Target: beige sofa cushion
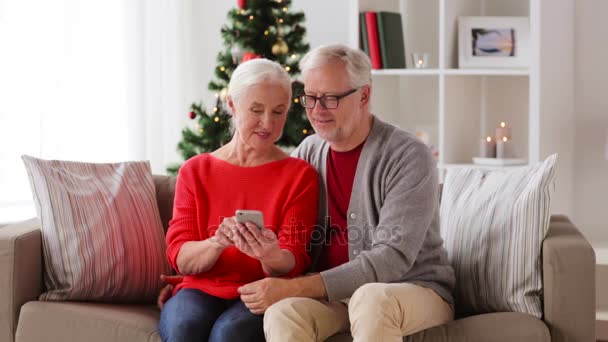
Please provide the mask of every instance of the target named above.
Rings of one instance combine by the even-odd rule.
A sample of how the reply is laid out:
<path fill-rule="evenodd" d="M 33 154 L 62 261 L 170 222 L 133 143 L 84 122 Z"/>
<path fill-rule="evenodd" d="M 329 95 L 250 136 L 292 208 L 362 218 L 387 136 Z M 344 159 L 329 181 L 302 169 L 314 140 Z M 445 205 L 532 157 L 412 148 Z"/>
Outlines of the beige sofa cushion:
<path fill-rule="evenodd" d="M 103 342 L 112 341 L 116 342 L 139 341 L 157 342 L 161 340 L 157 331 L 157 326 L 160 312 L 155 306 L 119 305 L 61 302 L 30 302 L 22 307 L 16 338 L 18 342 L 34 342 L 40 341 L 55 342 L 72 341 Z M 518 313 L 494 313 L 468 317 L 426 330 L 405 338 L 404 342 L 462 342 L 475 341 L 498 342 L 539 342 L 550 341 L 550 334 L 544 322 L 530 315 Z M 352 341 L 350 334 L 340 334 L 329 339 L 328 342 L 343 342 Z"/>
<path fill-rule="evenodd" d="M 161 341 L 157 328 L 160 312 L 157 307 L 150 305 L 126 305 L 91 303 L 65 302 L 46 302 L 34 301 L 26 304 L 22 307 L 19 319 L 19 323 L 16 334 L 16 341 L 23 342 L 37 342 L 42 341 L 53 342 L 74 341 L 97 342 L 123 342 L 142 341 L 157 342 Z"/>

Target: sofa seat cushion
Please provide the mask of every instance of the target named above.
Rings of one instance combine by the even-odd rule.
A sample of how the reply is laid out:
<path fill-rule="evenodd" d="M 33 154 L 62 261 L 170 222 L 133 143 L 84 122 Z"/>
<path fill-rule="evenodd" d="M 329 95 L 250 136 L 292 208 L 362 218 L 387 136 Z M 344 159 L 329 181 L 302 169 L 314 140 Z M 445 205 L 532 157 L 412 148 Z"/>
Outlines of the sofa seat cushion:
<path fill-rule="evenodd" d="M 447 324 L 428 329 L 408 337 L 404 338 L 404 342 L 469 342 L 473 341 L 496 342 L 510 342 L 514 341 L 523 342 L 534 342 L 551 341 L 549 330 L 543 321 L 531 315 L 519 313 L 507 312 L 509 313 L 492 313 L 473 316 L 453 321 Z M 349 334 L 340 334 L 329 339 L 328 342 L 348 342 L 353 340 Z"/>
<path fill-rule="evenodd" d="M 23 342 L 46 341 L 50 342 L 69 341 L 103 342 L 112 341 L 118 342 L 137 341 L 161 341 L 157 331 L 157 327 L 160 315 L 159 309 L 152 305 L 130 305 L 72 302 L 49 302 L 33 301 L 25 304 L 21 309 L 16 335 L 16 342 Z"/>

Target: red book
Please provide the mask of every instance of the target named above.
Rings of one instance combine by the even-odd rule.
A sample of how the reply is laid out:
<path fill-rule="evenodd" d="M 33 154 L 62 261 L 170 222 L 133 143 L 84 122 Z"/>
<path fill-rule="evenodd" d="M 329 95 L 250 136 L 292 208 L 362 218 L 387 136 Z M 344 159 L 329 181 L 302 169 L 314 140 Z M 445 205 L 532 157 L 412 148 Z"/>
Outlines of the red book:
<path fill-rule="evenodd" d="M 382 69 L 382 64 L 380 48 L 378 32 L 377 23 L 377 16 L 376 12 L 365 12 L 365 16 L 369 46 L 369 50 L 372 67 L 374 69 Z"/>

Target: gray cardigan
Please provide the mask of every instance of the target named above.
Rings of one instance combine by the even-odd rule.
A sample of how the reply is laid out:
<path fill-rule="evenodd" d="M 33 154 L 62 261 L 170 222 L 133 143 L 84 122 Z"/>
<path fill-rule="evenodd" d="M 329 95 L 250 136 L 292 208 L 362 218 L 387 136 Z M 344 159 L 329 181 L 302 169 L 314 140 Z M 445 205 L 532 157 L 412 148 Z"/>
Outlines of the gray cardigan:
<path fill-rule="evenodd" d="M 447 254 L 439 230 L 438 174 L 435 160 L 426 146 L 416 137 L 374 117 L 371 131 L 363 147 L 357 167 L 348 212 L 349 262 L 321 273 L 330 300 L 338 300 L 350 297 L 356 289 L 365 284 L 374 282 L 389 283 L 411 282 L 432 289 L 448 303 L 453 304 L 452 290 L 455 282 L 454 272 L 447 260 Z M 319 215 L 311 246 L 311 256 L 315 267 L 325 240 L 327 204 L 326 183 L 326 163 L 329 144 L 315 134 L 304 140 L 291 155 L 305 160 L 315 167 L 319 175 Z"/>

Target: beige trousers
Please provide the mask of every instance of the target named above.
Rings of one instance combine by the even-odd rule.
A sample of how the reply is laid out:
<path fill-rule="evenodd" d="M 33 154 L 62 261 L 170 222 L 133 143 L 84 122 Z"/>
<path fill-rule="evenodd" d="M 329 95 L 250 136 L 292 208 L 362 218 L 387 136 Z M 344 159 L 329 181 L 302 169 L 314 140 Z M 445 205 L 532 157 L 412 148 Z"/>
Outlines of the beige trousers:
<path fill-rule="evenodd" d="M 372 341 L 402 341 L 403 337 L 431 327 L 443 324 L 452 320 L 454 315 L 453 308 L 431 289 L 408 283 L 395 284 L 372 283 L 361 286 L 348 301 L 329 302 L 297 297 L 284 299 L 269 307 L 264 316 L 264 330 L 267 341 L 323 341 L 334 334 L 351 331 L 355 342 Z"/>

